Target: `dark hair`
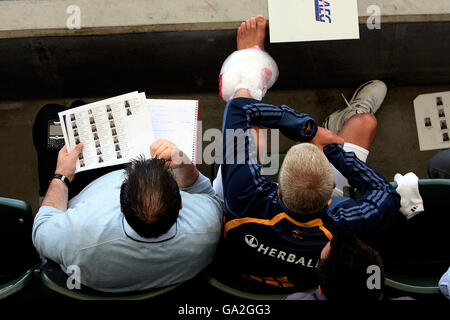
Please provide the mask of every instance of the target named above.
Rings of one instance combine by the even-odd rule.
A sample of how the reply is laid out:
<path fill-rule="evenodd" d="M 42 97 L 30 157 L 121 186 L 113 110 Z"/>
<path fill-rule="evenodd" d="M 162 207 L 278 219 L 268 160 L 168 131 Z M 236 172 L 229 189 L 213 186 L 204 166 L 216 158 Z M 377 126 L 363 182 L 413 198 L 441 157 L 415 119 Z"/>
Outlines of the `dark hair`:
<path fill-rule="evenodd" d="M 354 234 L 350 232 L 338 232 L 334 236 L 330 244 L 330 251 L 326 258 L 320 261 L 318 271 L 319 282 L 323 293 L 328 300 L 378 300 L 382 297 L 382 293 L 384 288 L 384 270 L 382 260 L 377 251 L 366 245 Z M 380 268 L 380 285 L 379 289 L 370 289 L 367 284 L 368 280 L 372 273 L 368 272 L 368 266 L 375 265 Z"/>
<path fill-rule="evenodd" d="M 147 238 L 152 238 L 157 237 L 167 232 L 177 219 L 181 204 L 181 195 L 171 169 L 165 166 L 165 160 L 153 159 L 146 160 L 142 157 L 131 162 L 126 169 L 127 176 L 121 185 L 120 200 L 122 211 L 129 225 L 141 236 Z"/>

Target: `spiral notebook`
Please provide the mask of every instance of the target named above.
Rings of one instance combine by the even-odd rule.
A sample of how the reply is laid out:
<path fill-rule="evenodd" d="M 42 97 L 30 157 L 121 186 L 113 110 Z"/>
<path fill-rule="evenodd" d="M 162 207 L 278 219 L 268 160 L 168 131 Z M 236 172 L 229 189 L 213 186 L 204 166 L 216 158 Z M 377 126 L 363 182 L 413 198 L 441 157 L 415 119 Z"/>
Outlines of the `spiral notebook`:
<path fill-rule="evenodd" d="M 156 140 L 163 139 L 170 141 L 186 154 L 195 165 L 197 161 L 197 139 L 198 129 L 199 107 L 199 101 L 195 100 L 180 100 L 158 99 L 147 99 L 147 104 L 149 111 L 154 134 Z"/>

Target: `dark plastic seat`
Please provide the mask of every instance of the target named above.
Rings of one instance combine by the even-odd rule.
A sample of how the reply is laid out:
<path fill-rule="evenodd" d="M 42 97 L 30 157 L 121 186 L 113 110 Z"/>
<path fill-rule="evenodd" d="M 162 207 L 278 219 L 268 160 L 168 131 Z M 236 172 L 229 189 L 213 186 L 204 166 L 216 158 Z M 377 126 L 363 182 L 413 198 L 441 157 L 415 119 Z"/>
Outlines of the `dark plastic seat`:
<path fill-rule="evenodd" d="M 265 289 L 262 287 L 253 287 L 248 283 L 226 279 L 222 277 L 215 275 L 211 269 L 204 273 L 204 278 L 209 285 L 218 290 L 229 295 L 240 298 L 248 300 L 282 300 L 288 295 L 294 292 L 291 291 L 281 292 L 277 292 L 274 290 Z M 307 293 L 312 293 L 316 291 L 317 287 L 316 287 L 305 290 L 300 290 Z"/>
<path fill-rule="evenodd" d="M 389 236 L 388 245 L 395 255 L 389 255 L 389 261 L 385 261 L 386 286 L 406 292 L 424 294 L 439 294 L 439 280 L 448 268 L 450 264 L 450 252 L 448 248 L 448 229 L 450 225 L 450 179 L 420 179 L 419 184 L 419 191 L 424 202 L 425 211 L 408 220 L 401 218 L 401 222 L 395 225 L 395 232 Z M 358 194 L 353 189 L 349 189 L 345 192 L 353 198 L 357 198 Z M 392 182 L 393 187 L 397 189 L 397 182 Z"/>
<path fill-rule="evenodd" d="M 450 216 L 449 212 L 450 204 L 450 180 L 446 179 L 423 179 L 419 181 L 419 191 L 424 202 L 425 211 L 412 218 L 414 225 L 409 232 L 414 238 L 408 245 L 414 246 L 420 248 L 416 252 L 412 252 L 410 256 L 405 257 L 406 264 L 392 267 L 387 266 L 385 271 L 386 275 L 386 285 L 399 290 L 407 292 L 425 294 L 440 294 L 438 283 L 441 277 L 449 267 L 450 263 L 450 251 L 448 248 L 448 229 L 450 225 Z M 432 232 L 434 242 L 433 247 L 420 246 L 420 237 L 428 237 L 428 232 Z M 392 185 L 396 188 L 397 184 L 393 181 Z"/>
<path fill-rule="evenodd" d="M 26 273 L 15 279 L 9 282 L 0 285 L 0 299 L 3 299 L 15 293 L 20 291 L 30 284 L 34 279 L 35 275 L 35 270 L 33 269 L 29 269 Z"/>
<path fill-rule="evenodd" d="M 80 289 L 68 289 L 66 284 L 68 277 L 64 272 L 59 265 L 52 261 L 48 261 L 41 270 L 41 281 L 46 287 L 60 294 L 74 299 L 83 300 L 144 300 L 159 297 L 176 289 L 183 285 L 183 283 L 181 283 L 165 287 L 142 291 L 118 293 L 112 293 L 104 292 L 92 289 L 83 285 L 82 284 Z"/>
<path fill-rule="evenodd" d="M 25 201 L 0 197 L 0 247 L 2 254 L 2 263 L 0 266 L 0 299 L 5 298 L 21 290 L 31 283 L 34 278 L 34 272 L 38 265 L 40 260 L 31 240 L 31 234 L 33 219 L 31 208 L 29 204 Z"/>

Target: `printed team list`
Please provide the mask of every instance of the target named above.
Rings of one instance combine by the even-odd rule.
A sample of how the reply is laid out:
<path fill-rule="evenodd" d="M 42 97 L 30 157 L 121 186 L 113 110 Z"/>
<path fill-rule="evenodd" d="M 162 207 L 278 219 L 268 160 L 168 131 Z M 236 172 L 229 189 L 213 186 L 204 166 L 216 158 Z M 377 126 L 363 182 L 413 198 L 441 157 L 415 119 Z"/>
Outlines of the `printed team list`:
<path fill-rule="evenodd" d="M 450 113 L 450 92 L 440 92 L 438 93 L 434 93 L 419 95 L 414 101 L 414 108 L 417 128 L 420 148 L 421 151 L 450 148 L 450 133 L 448 124 Z"/>
<path fill-rule="evenodd" d="M 79 156 L 77 163 L 77 172 L 108 166 L 126 163 L 140 155 L 149 158 L 150 154 L 149 148 L 154 139 L 152 124 L 147 106 L 145 93 L 134 92 L 128 94 L 96 102 L 59 113 L 60 120 L 63 128 L 63 133 L 69 152 L 80 142 L 84 144 L 83 151 Z"/>

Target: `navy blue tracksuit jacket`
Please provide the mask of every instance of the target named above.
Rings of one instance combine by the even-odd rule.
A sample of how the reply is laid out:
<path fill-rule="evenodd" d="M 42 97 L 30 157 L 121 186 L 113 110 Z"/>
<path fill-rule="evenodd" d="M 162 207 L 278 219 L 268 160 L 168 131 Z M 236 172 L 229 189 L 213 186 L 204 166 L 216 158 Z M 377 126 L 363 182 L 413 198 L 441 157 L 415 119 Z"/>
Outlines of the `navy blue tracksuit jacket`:
<path fill-rule="evenodd" d="M 243 133 L 254 125 L 270 128 L 278 128 L 282 134 L 295 141 L 308 142 L 315 136 L 318 128 L 313 118 L 305 114 L 301 114 L 286 106 L 273 106 L 248 98 L 237 98 L 229 101 L 225 111 L 223 123 L 224 141 L 222 172 L 225 201 L 224 241 L 219 253 L 221 264 L 228 273 L 269 285 L 285 288 L 302 287 L 316 284 L 316 268 L 318 264 L 321 250 L 339 228 L 355 232 L 364 241 L 369 244 L 382 227 L 398 214 L 400 206 L 400 197 L 394 188 L 378 173 L 356 157 L 353 152 L 345 152 L 340 145 L 331 145 L 326 148 L 325 153 L 330 162 L 347 178 L 351 186 L 358 188 L 363 196 L 357 200 L 342 197 L 330 199 L 329 205 L 322 210 L 312 214 L 298 214 L 289 210 L 277 194 L 278 184 L 268 181 L 261 173 L 261 165 L 256 159 L 256 149 L 251 135 Z M 231 128 L 235 133 L 235 137 L 226 134 Z M 305 131 L 309 122 L 311 130 Z"/>

